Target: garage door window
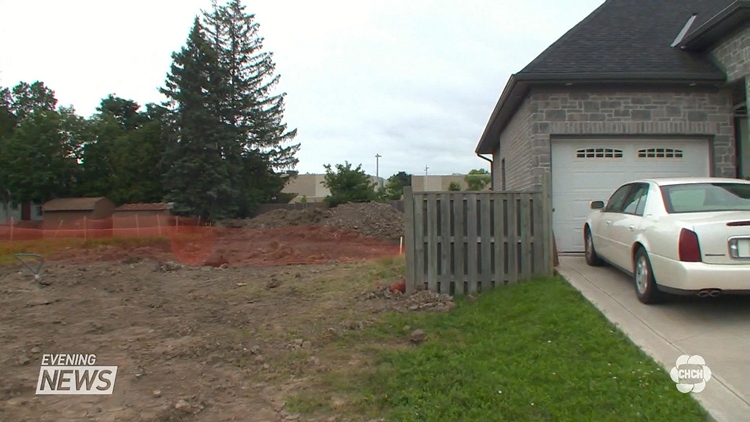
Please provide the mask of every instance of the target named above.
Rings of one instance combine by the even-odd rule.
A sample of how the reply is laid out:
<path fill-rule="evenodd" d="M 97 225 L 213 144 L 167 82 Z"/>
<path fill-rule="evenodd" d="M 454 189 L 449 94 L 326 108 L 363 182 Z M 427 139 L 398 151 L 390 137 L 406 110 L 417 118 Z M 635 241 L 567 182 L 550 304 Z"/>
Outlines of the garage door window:
<path fill-rule="evenodd" d="M 576 152 L 576 158 L 623 158 L 623 154 L 622 150 L 618 149 L 608 148 L 588 148 L 584 149 L 578 149 Z"/>
<path fill-rule="evenodd" d="M 640 149 L 638 152 L 638 158 L 683 158 L 683 151 L 679 149 L 665 148 L 649 148 L 647 149 Z"/>

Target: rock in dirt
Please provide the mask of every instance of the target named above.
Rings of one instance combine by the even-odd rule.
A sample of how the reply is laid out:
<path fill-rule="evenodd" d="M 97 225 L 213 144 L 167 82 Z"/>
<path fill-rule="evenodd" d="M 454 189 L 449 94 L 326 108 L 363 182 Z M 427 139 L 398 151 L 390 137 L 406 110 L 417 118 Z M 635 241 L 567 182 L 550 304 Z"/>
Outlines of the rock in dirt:
<path fill-rule="evenodd" d="M 391 285 L 390 290 L 391 293 L 399 292 L 403 294 L 407 293 L 406 292 L 406 281 L 405 277 L 400 280 L 400 281 L 395 283 Z"/>
<path fill-rule="evenodd" d="M 155 272 L 172 272 L 180 270 L 184 268 L 183 265 L 177 263 L 172 261 L 162 262 L 157 261 L 155 267 Z"/>
<path fill-rule="evenodd" d="M 123 265 L 124 264 L 135 264 L 139 263 L 143 260 L 141 257 L 137 256 L 128 256 L 121 261 Z"/>
<path fill-rule="evenodd" d="M 176 410 L 187 411 L 189 411 L 191 406 L 187 401 L 183 400 L 179 400 L 174 406 Z"/>
<path fill-rule="evenodd" d="M 23 355 L 19 357 L 18 358 L 18 364 L 21 365 L 25 365 L 29 364 L 30 360 L 28 356 L 24 355 Z"/>
<path fill-rule="evenodd" d="M 415 344 L 420 344 L 425 341 L 426 337 L 426 335 L 424 331 L 420 329 L 417 329 L 412 332 L 410 336 L 410 341 Z"/>
<path fill-rule="evenodd" d="M 275 277 L 271 277 L 273 278 L 266 283 L 266 288 L 272 289 L 281 286 L 282 282 L 278 279 Z"/>
<path fill-rule="evenodd" d="M 347 405 L 348 403 L 346 399 L 339 397 L 333 397 L 331 400 L 331 406 L 334 410 L 338 410 L 341 409 Z"/>

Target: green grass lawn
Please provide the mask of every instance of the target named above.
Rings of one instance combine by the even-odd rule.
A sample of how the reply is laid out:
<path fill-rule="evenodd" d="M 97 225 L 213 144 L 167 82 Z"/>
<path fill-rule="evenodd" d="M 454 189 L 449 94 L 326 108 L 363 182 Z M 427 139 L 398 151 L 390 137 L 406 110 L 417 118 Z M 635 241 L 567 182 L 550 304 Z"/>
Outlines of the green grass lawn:
<path fill-rule="evenodd" d="M 349 339 L 346 346 L 370 344 L 375 355 L 371 368 L 356 375 L 342 371 L 329 374 L 327 382 L 333 394 L 342 394 L 354 401 L 356 414 L 383 415 L 389 421 L 674 421 L 706 421 L 707 414 L 693 398 L 677 391 L 667 372 L 635 346 L 576 291 L 562 279 L 552 278 L 505 287 L 483 295 L 473 302 L 459 300 L 458 306 L 451 314 L 413 314 L 389 315 L 381 325 L 361 333 L 358 339 Z M 407 326 L 424 330 L 429 337 L 422 345 L 403 347 L 408 334 Z M 375 347 L 393 342 L 399 338 L 400 347 Z M 300 396 L 298 405 L 305 407 L 305 398 Z"/>

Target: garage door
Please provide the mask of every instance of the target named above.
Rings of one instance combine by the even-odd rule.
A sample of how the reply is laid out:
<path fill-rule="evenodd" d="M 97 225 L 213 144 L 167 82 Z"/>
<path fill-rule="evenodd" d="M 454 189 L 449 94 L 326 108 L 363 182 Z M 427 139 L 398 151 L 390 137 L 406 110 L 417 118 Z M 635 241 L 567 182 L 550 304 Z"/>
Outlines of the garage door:
<path fill-rule="evenodd" d="M 608 140 L 553 140 L 551 153 L 553 216 L 553 224 L 558 250 L 562 252 L 583 252 L 583 239 L 582 229 L 589 212 L 590 201 L 599 200 L 606 201 L 617 186 L 635 179 L 658 177 L 708 176 L 710 172 L 709 143 L 705 140 Z"/>

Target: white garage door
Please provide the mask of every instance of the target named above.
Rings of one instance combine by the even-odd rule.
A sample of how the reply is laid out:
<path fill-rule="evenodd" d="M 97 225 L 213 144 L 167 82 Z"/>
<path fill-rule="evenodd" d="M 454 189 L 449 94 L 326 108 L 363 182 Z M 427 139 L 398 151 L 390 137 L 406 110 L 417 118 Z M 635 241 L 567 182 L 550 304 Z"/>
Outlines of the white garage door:
<path fill-rule="evenodd" d="M 553 216 L 553 227 L 559 252 L 583 252 L 582 229 L 590 210 L 589 203 L 595 200 L 607 200 L 617 186 L 636 179 L 658 177 L 708 176 L 710 172 L 709 143 L 705 140 L 634 140 L 630 139 L 574 140 L 552 140 L 551 153 Z"/>

